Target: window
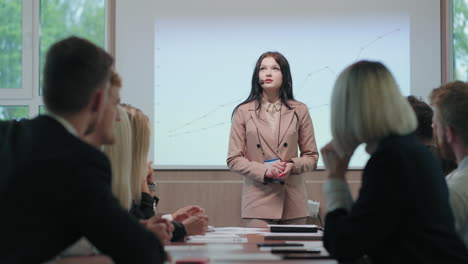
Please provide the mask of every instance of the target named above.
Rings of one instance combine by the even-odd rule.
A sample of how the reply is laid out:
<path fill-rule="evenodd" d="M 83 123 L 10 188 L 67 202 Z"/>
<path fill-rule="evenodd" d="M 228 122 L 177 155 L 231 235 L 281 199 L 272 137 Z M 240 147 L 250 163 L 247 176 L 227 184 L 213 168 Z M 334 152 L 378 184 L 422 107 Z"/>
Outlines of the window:
<path fill-rule="evenodd" d="M 42 0 L 38 1 L 22 0 L 0 0 L 0 119 L 6 119 L 30 117 L 45 113 L 41 93 L 42 68 L 47 50 L 54 42 L 72 35 L 85 38 L 104 48 L 106 47 L 106 33 L 107 25 L 106 21 L 107 7 L 111 0 Z"/>
<path fill-rule="evenodd" d="M 6 120 L 10 120 L 14 119 L 18 120 L 24 118 L 28 118 L 29 116 L 29 106 L 0 106 L 0 121 Z"/>
<path fill-rule="evenodd" d="M 85 38 L 91 41 L 100 47 L 105 48 L 105 0 L 77 0 L 73 1 L 59 0 L 41 0 L 40 13 L 41 36 L 40 37 L 40 62 L 39 87 L 42 79 L 42 66 L 44 65 L 46 53 L 50 46 L 57 41 L 67 37 L 73 35 Z"/>
<path fill-rule="evenodd" d="M 28 4 L 28 0 L 0 0 L 0 100 L 7 99 L 32 98 L 32 92 L 31 84 L 32 80 L 32 48 L 30 44 L 31 40 L 30 35 L 26 32 L 32 32 L 32 2 Z M 0 105 L 5 103 L 3 100 Z"/>
<path fill-rule="evenodd" d="M 21 0 L 1 0 L 4 2 L 0 6 L 0 51 L 0 89 L 5 89 L 10 88 L 17 89 L 22 87 L 22 10 L 22 5 Z"/>
<path fill-rule="evenodd" d="M 464 81 L 468 81 L 468 18 L 468 0 L 453 0 L 453 45 L 454 71 L 454 79 Z"/>
<path fill-rule="evenodd" d="M 41 105 L 40 107 L 39 105 L 39 115 L 41 115 L 46 114 L 47 110 L 46 112 L 45 106 Z"/>

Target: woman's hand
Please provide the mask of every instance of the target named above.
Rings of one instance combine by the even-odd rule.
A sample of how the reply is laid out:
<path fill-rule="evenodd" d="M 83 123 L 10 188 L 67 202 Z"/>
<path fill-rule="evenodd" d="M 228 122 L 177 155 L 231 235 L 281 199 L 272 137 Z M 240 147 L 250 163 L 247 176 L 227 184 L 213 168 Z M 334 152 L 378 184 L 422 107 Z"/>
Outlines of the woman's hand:
<path fill-rule="evenodd" d="M 347 171 L 349 162 L 353 152 L 341 155 L 338 153 L 333 145 L 333 141 L 322 147 L 321 152 L 326 170 L 329 172 L 329 178 L 344 179 Z"/>
<path fill-rule="evenodd" d="M 179 209 L 175 212 L 172 214 L 173 220 L 178 222 L 182 222 L 186 219 L 190 217 L 198 215 L 204 213 L 204 209 L 199 206 L 195 205 L 191 205 Z"/>
<path fill-rule="evenodd" d="M 144 225 L 145 227 L 151 231 L 165 244 L 169 243 L 172 237 L 172 232 L 174 231 L 174 227 L 172 223 L 165 219 L 163 219 L 159 216 L 154 216 L 146 220 L 140 220 L 140 223 Z"/>
<path fill-rule="evenodd" d="M 290 162 L 285 162 L 286 166 L 285 164 L 285 169 L 283 171 L 279 176 L 278 174 L 278 178 L 283 180 L 287 178 L 288 178 L 288 177 L 295 166 L 294 163 Z"/>
<path fill-rule="evenodd" d="M 188 236 L 195 235 L 204 235 L 206 232 L 208 228 L 208 216 L 204 215 L 196 215 L 198 216 L 193 216 L 188 218 L 181 223 L 185 226 L 186 233 Z"/>
<path fill-rule="evenodd" d="M 279 174 L 276 169 L 268 167 L 266 171 L 264 176 L 268 178 L 277 179 Z"/>
<path fill-rule="evenodd" d="M 282 174 L 284 171 L 286 167 L 286 162 L 280 161 L 282 160 L 278 160 L 271 163 L 271 167 L 268 167 L 266 172 L 265 175 L 265 176 L 269 178 L 278 179 L 280 174 Z"/>

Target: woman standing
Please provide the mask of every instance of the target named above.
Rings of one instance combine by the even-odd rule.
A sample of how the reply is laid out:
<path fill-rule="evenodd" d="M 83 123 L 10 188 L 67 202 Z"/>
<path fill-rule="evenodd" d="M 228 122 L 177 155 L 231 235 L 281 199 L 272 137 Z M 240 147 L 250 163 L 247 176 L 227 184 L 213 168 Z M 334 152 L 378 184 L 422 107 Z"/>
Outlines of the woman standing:
<path fill-rule="evenodd" d="M 294 100 L 292 89 L 292 81 L 289 64 L 285 57 L 277 52 L 266 52 L 259 57 L 252 76 L 252 86 L 250 94 L 246 100 L 234 109 L 231 129 L 227 162 L 230 169 L 244 175 L 242 202 L 242 216 L 245 227 L 264 227 L 268 224 L 305 224 L 307 215 L 307 195 L 305 183 L 302 173 L 316 169 L 318 156 L 311 117 L 305 104 Z"/>

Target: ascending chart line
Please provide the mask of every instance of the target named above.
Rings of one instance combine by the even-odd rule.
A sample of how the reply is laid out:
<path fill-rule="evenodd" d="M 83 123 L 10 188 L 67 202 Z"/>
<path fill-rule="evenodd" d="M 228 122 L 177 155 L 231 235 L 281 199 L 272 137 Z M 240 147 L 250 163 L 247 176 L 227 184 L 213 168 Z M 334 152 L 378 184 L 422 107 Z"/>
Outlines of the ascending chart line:
<path fill-rule="evenodd" d="M 217 105 L 216 107 L 200 116 L 177 127 L 168 131 L 169 135 L 168 136 L 172 138 L 184 135 L 189 135 L 193 133 L 197 133 L 206 131 L 210 129 L 230 124 L 230 122 L 221 122 L 216 124 L 194 129 L 190 129 L 185 131 L 179 132 L 183 129 L 204 120 L 208 120 L 210 116 L 224 108 L 233 104 L 242 102 L 244 99 L 239 99 L 237 100 Z M 303 79 L 302 83 L 297 90 L 296 94 L 300 94 L 305 88 L 312 77 L 325 72 L 332 74 L 332 76 L 336 76 L 336 72 L 329 66 L 325 66 L 318 69 L 308 73 Z M 357 61 L 362 54 L 370 47 L 379 41 L 402 30 L 399 28 L 397 28 L 379 35 L 370 41 L 366 43 L 359 48 L 358 53 L 355 60 Z M 321 104 L 319 105 L 312 105 L 308 106 L 308 109 L 317 109 L 329 106 L 329 104 Z"/>

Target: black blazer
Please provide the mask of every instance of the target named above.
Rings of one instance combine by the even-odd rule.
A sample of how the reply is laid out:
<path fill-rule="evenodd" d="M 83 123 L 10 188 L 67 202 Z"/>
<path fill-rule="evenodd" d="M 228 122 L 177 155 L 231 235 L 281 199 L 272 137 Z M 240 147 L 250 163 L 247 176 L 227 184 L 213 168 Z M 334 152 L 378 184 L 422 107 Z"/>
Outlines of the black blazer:
<path fill-rule="evenodd" d="M 155 214 L 154 210 L 154 206 L 158 204 L 159 198 L 155 196 L 151 196 L 149 193 L 142 192 L 141 200 L 139 205 L 133 202 L 131 207 L 130 212 L 133 216 L 140 220 L 143 219 L 148 219 L 154 216 Z M 180 222 L 175 221 L 171 221 L 174 227 L 174 230 L 172 234 L 171 242 L 183 242 L 185 239 L 187 234 L 184 225 Z"/>
<path fill-rule="evenodd" d="M 337 209 L 327 214 L 325 223 L 324 244 L 332 256 L 340 260 L 352 260 L 367 254 L 374 263 L 468 263 L 468 253 L 463 243 L 455 233 L 453 216 L 448 201 L 448 192 L 444 177 L 438 162 L 432 153 L 424 146 L 417 141 L 414 135 L 406 136 L 391 136 L 381 141 L 376 151 L 370 158 L 363 172 L 362 184 L 358 197 L 349 213 L 343 209 Z"/>
<path fill-rule="evenodd" d="M 72 135 L 57 121 L 47 116 L 41 116 L 31 120 L 0 122 L 0 209 L 2 213 L 0 219 L 0 263 L 40 263 L 48 260 L 57 255 L 78 239 L 84 236 L 104 254 L 109 255 L 117 263 L 163 263 L 166 257 L 163 247 L 154 234 L 148 231 L 133 218 L 127 211 L 120 207 L 118 200 L 112 194 L 110 186 L 111 173 L 109 161 L 101 151 Z"/>

